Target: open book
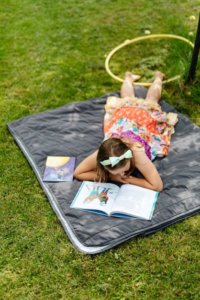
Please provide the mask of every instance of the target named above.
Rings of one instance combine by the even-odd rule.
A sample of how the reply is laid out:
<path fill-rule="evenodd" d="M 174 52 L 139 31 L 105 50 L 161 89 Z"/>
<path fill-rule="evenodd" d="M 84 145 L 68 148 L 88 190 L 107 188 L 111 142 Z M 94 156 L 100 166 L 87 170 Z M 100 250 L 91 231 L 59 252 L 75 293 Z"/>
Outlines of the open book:
<path fill-rule="evenodd" d="M 75 166 L 75 157 L 61 156 L 48 156 L 46 162 L 45 169 L 43 177 L 43 181 L 51 182 L 68 181 L 72 181 L 73 179 L 73 174 Z"/>
<path fill-rule="evenodd" d="M 120 187 L 114 184 L 110 183 L 97 183 L 86 181 L 84 181 L 78 191 L 70 207 L 73 208 L 85 210 L 99 214 L 118 217 L 131 217 L 142 218 L 147 220 L 151 220 L 154 210 L 156 201 L 158 196 L 158 192 L 152 190 L 129 184 L 125 184 Z"/>

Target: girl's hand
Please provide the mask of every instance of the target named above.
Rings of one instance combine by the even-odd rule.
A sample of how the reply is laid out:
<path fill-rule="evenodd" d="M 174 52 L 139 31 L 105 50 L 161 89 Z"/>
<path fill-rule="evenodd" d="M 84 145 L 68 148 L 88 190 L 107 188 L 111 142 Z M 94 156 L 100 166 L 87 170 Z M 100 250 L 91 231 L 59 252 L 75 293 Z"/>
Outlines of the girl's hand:
<path fill-rule="evenodd" d="M 126 180 L 126 176 L 116 175 L 109 174 L 109 176 L 110 180 L 119 182 L 124 183 L 128 183 L 124 180 Z"/>
<path fill-rule="evenodd" d="M 123 183 L 130 184 L 132 184 L 133 177 L 131 176 L 122 176 Z"/>

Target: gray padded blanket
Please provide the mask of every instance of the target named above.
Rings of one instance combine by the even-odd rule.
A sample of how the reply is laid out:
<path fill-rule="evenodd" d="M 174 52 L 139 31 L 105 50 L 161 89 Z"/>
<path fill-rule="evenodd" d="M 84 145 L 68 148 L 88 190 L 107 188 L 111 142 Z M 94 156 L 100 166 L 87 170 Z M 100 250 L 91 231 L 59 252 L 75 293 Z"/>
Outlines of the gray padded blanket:
<path fill-rule="evenodd" d="M 167 226 L 194 214 L 200 211 L 200 128 L 192 123 L 188 118 L 179 113 L 179 121 L 176 127 L 176 131 L 173 136 L 169 154 L 166 158 L 158 159 L 154 161 L 164 181 L 164 189 L 159 195 L 152 221 L 148 221 L 137 219 L 124 219 L 111 217 L 107 217 L 73 209 L 69 207 L 81 183 L 75 180 L 72 182 L 44 183 L 42 180 L 46 158 L 48 155 L 57 156 L 76 156 L 76 165 L 99 146 L 103 138 L 103 133 L 102 128 L 104 113 L 104 105 L 108 95 L 87 101 L 76 102 L 62 106 L 60 108 L 25 117 L 8 124 L 8 128 L 32 167 L 53 209 L 61 223 L 70 240 L 79 251 L 90 254 L 100 253 L 136 236 L 143 236 L 160 230 Z M 174 111 L 176 110 L 162 100 L 161 105 L 164 111 Z M 146 92 L 144 88 L 138 87 L 135 94 L 139 97 L 144 97 Z"/>

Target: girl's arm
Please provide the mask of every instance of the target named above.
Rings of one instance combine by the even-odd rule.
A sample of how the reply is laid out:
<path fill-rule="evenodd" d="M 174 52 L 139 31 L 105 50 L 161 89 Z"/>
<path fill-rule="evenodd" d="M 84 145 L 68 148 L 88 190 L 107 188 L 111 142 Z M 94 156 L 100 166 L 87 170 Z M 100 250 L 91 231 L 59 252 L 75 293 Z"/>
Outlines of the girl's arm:
<path fill-rule="evenodd" d="M 94 181 L 98 180 L 98 177 L 96 171 L 96 166 L 97 152 L 99 151 L 96 151 L 90 155 L 81 162 L 76 168 L 74 172 L 74 177 L 79 180 L 86 181 Z"/>
<path fill-rule="evenodd" d="M 163 187 L 163 183 L 161 178 L 156 168 L 152 162 L 147 156 L 143 147 L 135 147 L 133 148 L 132 148 L 135 165 L 135 166 L 141 173 L 144 177 L 144 179 L 142 178 L 138 178 L 131 176 L 125 178 L 127 179 L 125 179 L 127 183 L 137 185 L 146 188 L 158 191 L 162 191 Z"/>

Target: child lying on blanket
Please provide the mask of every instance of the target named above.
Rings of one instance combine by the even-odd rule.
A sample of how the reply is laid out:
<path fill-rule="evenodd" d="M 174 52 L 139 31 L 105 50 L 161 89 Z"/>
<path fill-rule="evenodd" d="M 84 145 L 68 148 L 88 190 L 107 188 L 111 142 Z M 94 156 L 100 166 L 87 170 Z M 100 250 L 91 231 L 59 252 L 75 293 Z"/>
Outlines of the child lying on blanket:
<path fill-rule="evenodd" d="M 158 103 L 161 96 L 163 75 L 161 72 L 157 71 L 153 82 L 147 93 L 146 99 L 139 99 L 135 97 L 134 90 L 132 83 L 140 78 L 138 75 L 134 75 L 129 72 L 126 73 L 121 89 L 121 98 L 113 97 L 108 97 L 105 107 L 106 112 L 104 120 L 104 128 L 105 138 L 104 142 L 100 145 L 99 149 L 82 161 L 76 169 L 74 173 L 74 177 L 80 180 L 91 180 L 105 182 L 110 180 L 137 185 L 143 187 L 159 191 L 163 190 L 163 184 L 160 176 L 152 161 L 157 156 L 163 157 L 167 155 L 170 143 L 172 133 L 174 133 L 174 126 L 178 120 L 176 113 L 167 113 L 162 111 Z M 131 175 L 136 167 L 141 172 L 144 178 L 137 178 Z"/>

